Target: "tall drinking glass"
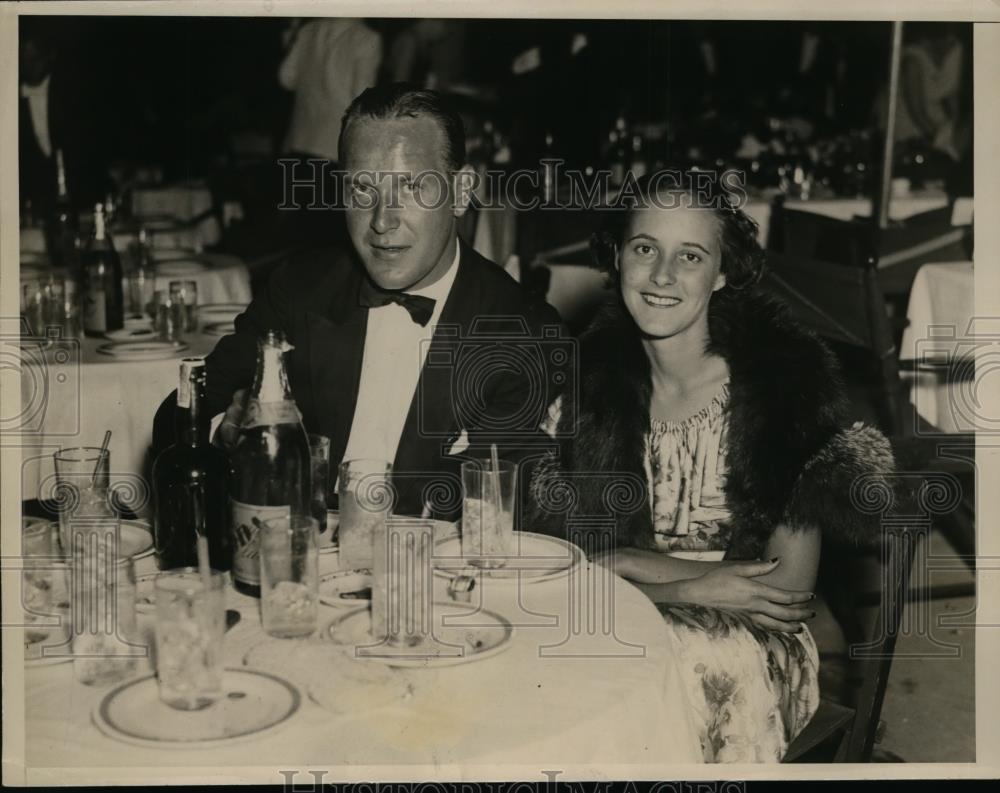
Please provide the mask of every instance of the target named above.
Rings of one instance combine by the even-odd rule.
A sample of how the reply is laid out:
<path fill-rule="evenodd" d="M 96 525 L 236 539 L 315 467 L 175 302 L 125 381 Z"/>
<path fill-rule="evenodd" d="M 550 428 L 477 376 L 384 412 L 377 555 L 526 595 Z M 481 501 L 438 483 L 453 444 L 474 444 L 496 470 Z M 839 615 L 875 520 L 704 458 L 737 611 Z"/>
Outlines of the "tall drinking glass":
<path fill-rule="evenodd" d="M 169 292 L 164 290 L 157 290 L 154 294 L 151 310 L 154 328 L 160 340 L 169 342 L 178 341 L 182 335 L 183 327 L 182 309 L 178 305 Z"/>
<path fill-rule="evenodd" d="M 147 315 L 148 306 L 152 303 L 155 291 L 155 272 L 150 264 L 140 260 L 134 262 L 132 267 L 128 273 L 128 289 L 129 311 L 131 317 L 140 319 Z"/>
<path fill-rule="evenodd" d="M 87 685 L 106 685 L 118 682 L 135 672 L 138 658 L 145 655 L 146 649 L 139 641 L 135 611 L 136 583 L 132 558 L 116 556 L 116 535 L 95 530 L 76 534 L 72 562 L 72 649 L 76 679 Z"/>
<path fill-rule="evenodd" d="M 154 584 L 156 607 L 156 665 L 160 699 L 168 705 L 179 710 L 199 710 L 216 702 L 223 694 L 223 638 L 225 630 L 225 573 L 212 570 L 207 583 L 197 569 L 188 567 L 163 572 L 156 577 Z"/>
<path fill-rule="evenodd" d="M 198 304 L 197 282 L 192 280 L 170 281 L 169 287 L 171 301 L 175 308 L 175 316 L 179 317 L 178 322 L 183 332 L 188 333 L 196 332 L 198 327 L 197 308 Z"/>
<path fill-rule="evenodd" d="M 384 531 L 384 526 L 393 505 L 391 480 L 391 462 L 373 459 L 347 460 L 340 465 L 338 482 L 339 520 L 339 548 L 341 569 L 368 569 L 372 568 L 374 535 L 376 531 Z"/>
<path fill-rule="evenodd" d="M 327 530 L 327 495 L 329 472 L 330 438 L 322 435 L 311 433 L 307 437 L 310 448 L 312 492 L 310 510 L 318 525 L 318 544 L 322 547 L 331 545 L 334 541 L 331 532 Z"/>
<path fill-rule="evenodd" d="M 265 521 L 260 533 L 261 585 L 261 607 L 263 628 L 269 635 L 281 638 L 307 636 L 315 631 L 317 622 L 318 580 L 317 522 L 311 517 L 294 515 Z"/>
<path fill-rule="evenodd" d="M 427 641 L 432 631 L 431 618 L 432 586 L 433 521 L 421 518 L 392 517 L 374 534 L 372 577 L 372 635 L 376 642 L 383 642 L 390 647 L 418 647 Z"/>
<path fill-rule="evenodd" d="M 473 565 L 486 568 L 502 567 L 512 552 L 513 520 L 517 474 L 517 464 L 506 460 L 499 460 L 499 469 L 494 469 L 491 459 L 463 461 L 461 469 L 464 496 L 462 522 L 462 556 Z"/>
<path fill-rule="evenodd" d="M 63 555 L 69 555 L 72 549 L 70 527 L 72 520 L 88 524 L 97 523 L 103 518 L 116 523 L 117 517 L 108 501 L 110 458 L 110 452 L 105 453 L 102 460 L 100 447 L 74 447 L 59 450 L 54 455 L 56 482 L 55 504 L 59 515 L 59 540 Z"/>

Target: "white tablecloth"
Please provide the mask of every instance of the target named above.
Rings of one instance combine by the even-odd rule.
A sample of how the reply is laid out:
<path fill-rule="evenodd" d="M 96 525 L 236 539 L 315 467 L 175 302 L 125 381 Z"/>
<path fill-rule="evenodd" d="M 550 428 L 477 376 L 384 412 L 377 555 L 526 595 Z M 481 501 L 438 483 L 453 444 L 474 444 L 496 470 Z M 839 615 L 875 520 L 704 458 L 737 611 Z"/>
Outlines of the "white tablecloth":
<path fill-rule="evenodd" d="M 974 271 L 972 261 L 923 265 L 918 271 L 912 285 L 907 313 L 908 323 L 901 342 L 900 359 L 919 362 L 949 356 L 965 357 L 974 354 L 974 329 L 970 324 L 974 314 Z M 911 400 L 922 418 L 943 432 L 975 431 L 981 409 L 976 404 L 971 365 L 960 367 L 937 367 L 936 371 L 922 371 L 904 375 L 911 380 Z"/>
<path fill-rule="evenodd" d="M 52 456 L 60 447 L 100 446 L 106 429 L 112 430 L 110 469 L 113 482 L 141 471 L 152 439 L 153 418 L 160 403 L 178 384 L 180 356 L 208 354 L 219 338 L 196 333 L 184 340 L 190 347 L 174 358 L 152 361 L 115 361 L 95 352 L 103 340 L 86 338 L 77 342 L 61 343 L 44 353 L 44 363 L 38 352 L 22 354 L 21 379 L 22 403 L 26 431 L 22 437 L 22 499 L 50 497 L 54 471 Z"/>
<path fill-rule="evenodd" d="M 199 306 L 214 303 L 236 303 L 246 305 L 251 299 L 250 273 L 243 261 L 237 257 L 224 254 L 200 254 L 192 259 L 155 255 L 157 266 L 156 289 L 168 289 L 170 280 L 194 280 L 197 284 Z M 169 269 L 185 264 L 191 260 L 201 265 L 201 269 L 191 274 L 170 273 Z"/>
<path fill-rule="evenodd" d="M 487 581 L 479 586 L 483 605 L 507 617 L 516 627 L 511 649 L 493 657 L 443 669 L 410 671 L 414 697 L 385 707 L 336 717 L 304 696 L 301 709 L 282 730 L 263 738 L 210 750 L 160 750 L 125 745 L 103 735 L 90 721 L 90 712 L 106 691 L 75 683 L 71 663 L 25 670 L 27 766 L 48 766 L 65 776 L 65 767 L 113 766 L 120 771 L 153 766 L 191 775 L 197 767 L 214 766 L 217 781 L 239 778 L 281 783 L 280 769 L 333 769 L 334 774 L 350 773 L 346 766 L 422 766 L 420 778 L 481 778 L 475 767 L 500 765 L 489 778 L 543 778 L 544 771 L 631 765 L 627 777 L 670 778 L 670 766 L 700 762 L 700 750 L 662 619 L 655 607 L 637 589 L 600 568 L 582 568 L 579 574 L 518 588 L 516 584 Z M 262 638 L 257 603 L 229 589 L 226 605 L 240 610 L 244 618 L 226 637 L 226 666 L 239 666 L 247 650 Z M 608 606 L 597 597 L 596 626 L 607 618 L 614 627 L 614 637 L 600 630 L 569 635 L 571 581 L 613 596 Z M 320 612 L 326 623 L 342 611 L 324 606 Z M 29 772 L 28 780 L 45 778 L 41 769 Z M 520 771 L 503 771 L 516 764 Z"/>
<path fill-rule="evenodd" d="M 208 186 L 201 182 L 193 181 L 160 187 L 138 188 L 133 191 L 132 210 L 134 215 L 151 217 L 162 216 L 172 217 L 182 221 L 188 221 L 200 216 L 212 209 L 212 196 Z M 209 215 L 195 225 L 196 237 L 201 246 L 214 245 L 219 241 L 221 233 L 218 221 L 214 215 Z M 173 232 L 163 232 L 164 237 Z"/>

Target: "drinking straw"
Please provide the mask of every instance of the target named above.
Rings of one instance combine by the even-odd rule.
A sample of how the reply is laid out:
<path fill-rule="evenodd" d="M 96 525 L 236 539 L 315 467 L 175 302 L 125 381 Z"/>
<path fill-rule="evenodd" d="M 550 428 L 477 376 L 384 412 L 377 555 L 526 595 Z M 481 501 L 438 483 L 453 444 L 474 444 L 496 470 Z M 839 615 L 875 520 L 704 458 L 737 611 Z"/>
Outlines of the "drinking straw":
<path fill-rule="evenodd" d="M 204 525 L 200 511 L 202 493 L 200 487 L 196 487 L 193 492 L 192 506 L 193 516 L 197 538 L 196 543 L 198 566 L 204 589 L 207 595 L 211 588 L 211 571 L 210 567 L 208 543 Z"/>
<path fill-rule="evenodd" d="M 498 451 L 495 443 L 491 445 L 491 453 L 492 471 L 491 476 L 493 489 L 495 512 L 495 527 L 499 530 L 499 523 L 501 519 L 501 506 L 500 479 Z"/>
<path fill-rule="evenodd" d="M 93 473 L 91 486 L 96 486 L 98 476 L 104 461 L 108 453 L 109 442 L 112 434 L 111 430 L 106 430 L 103 441 Z"/>

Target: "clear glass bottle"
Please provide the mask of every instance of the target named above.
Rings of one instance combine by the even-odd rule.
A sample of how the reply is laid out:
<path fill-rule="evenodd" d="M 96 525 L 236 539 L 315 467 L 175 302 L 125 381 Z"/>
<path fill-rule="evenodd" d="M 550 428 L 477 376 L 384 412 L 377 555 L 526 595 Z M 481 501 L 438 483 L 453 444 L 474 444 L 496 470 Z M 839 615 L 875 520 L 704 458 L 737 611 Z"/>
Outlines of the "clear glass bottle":
<path fill-rule="evenodd" d="M 259 343 L 256 375 L 245 409 L 236 445 L 231 455 L 233 478 L 231 505 L 234 586 L 240 591 L 255 597 L 260 597 L 259 532 L 265 521 L 281 517 L 310 515 L 312 486 L 310 450 L 299 412 L 292 397 L 284 362 L 284 354 L 292 348 L 278 331 L 269 331 Z"/>

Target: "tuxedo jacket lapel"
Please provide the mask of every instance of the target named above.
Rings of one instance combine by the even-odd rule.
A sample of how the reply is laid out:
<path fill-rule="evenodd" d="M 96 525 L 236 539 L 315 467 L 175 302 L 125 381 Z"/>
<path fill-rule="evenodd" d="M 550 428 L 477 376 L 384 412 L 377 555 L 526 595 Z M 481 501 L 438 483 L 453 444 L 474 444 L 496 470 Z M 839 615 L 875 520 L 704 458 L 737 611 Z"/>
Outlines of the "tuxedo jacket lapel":
<path fill-rule="evenodd" d="M 461 242 L 461 250 L 456 277 L 439 318 L 404 425 L 393 469 L 404 471 L 420 470 L 421 461 L 444 457 L 460 434 L 459 417 L 455 417 L 455 402 L 453 390 L 453 351 L 460 338 L 467 333 L 481 300 L 481 288 L 472 269 L 468 264 L 469 249 Z"/>
<path fill-rule="evenodd" d="M 358 277 L 350 279 L 334 297 L 328 311 L 323 314 L 307 312 L 305 318 L 307 329 L 305 336 L 307 347 L 303 360 L 307 362 L 305 373 L 310 382 L 307 391 L 310 401 L 308 407 L 314 420 L 310 424 L 321 428 L 321 433 L 330 437 L 330 460 L 333 467 L 341 461 L 347 446 L 358 394 L 363 360 L 368 314 L 368 310 L 358 305 L 357 297 Z"/>

